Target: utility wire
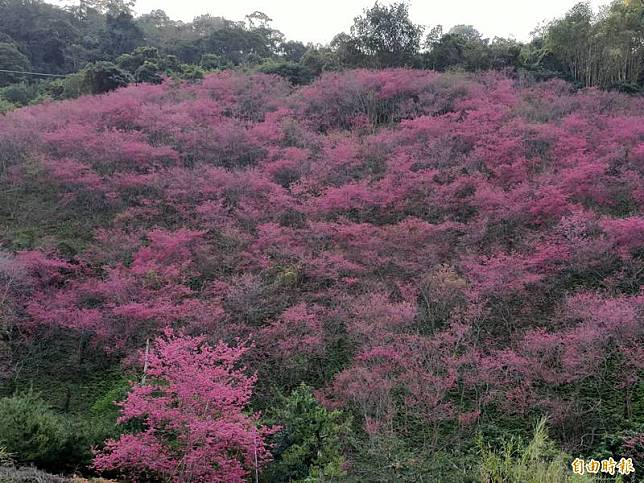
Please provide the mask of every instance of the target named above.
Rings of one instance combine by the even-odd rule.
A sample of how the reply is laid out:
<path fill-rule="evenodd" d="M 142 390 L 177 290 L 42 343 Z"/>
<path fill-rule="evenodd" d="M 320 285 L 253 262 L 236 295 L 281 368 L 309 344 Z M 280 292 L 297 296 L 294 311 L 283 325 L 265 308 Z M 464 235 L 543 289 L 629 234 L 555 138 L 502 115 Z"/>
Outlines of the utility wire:
<path fill-rule="evenodd" d="M 45 73 L 27 72 L 23 71 L 19 71 L 0 69 L 0 72 L 7 73 L 23 74 L 32 75 L 36 75 L 54 77 L 68 77 L 65 75 L 49 74 Z"/>

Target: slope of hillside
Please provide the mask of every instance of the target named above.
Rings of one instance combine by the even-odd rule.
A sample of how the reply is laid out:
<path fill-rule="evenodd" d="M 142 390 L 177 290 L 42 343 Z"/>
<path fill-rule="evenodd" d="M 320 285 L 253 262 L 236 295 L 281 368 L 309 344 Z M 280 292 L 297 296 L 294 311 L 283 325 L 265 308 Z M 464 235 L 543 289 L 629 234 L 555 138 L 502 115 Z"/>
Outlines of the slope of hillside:
<path fill-rule="evenodd" d="M 279 393 L 287 393 L 303 382 L 315 387 L 318 400 L 351 416 L 358 441 L 391 441 L 347 452 L 347 472 L 370 478 L 362 467 L 395 464 L 387 449 L 396 441 L 411 456 L 471 450 L 477 432 L 494 439 L 513 433 L 527 434 L 539 415 L 548 415 L 551 434 L 566 450 L 583 455 L 627 451 L 629 441 L 642 437 L 644 295 L 641 290 L 644 267 L 644 98 L 592 90 L 574 91 L 561 81 L 524 86 L 497 74 L 462 75 L 402 70 L 329 73 L 310 86 L 294 89 L 276 77 L 227 73 L 209 76 L 200 84 L 135 85 L 106 95 L 25 108 L 0 118 L 0 307 L 8 350 L 0 368 L 9 388 L 36 387 L 57 408 L 77 415 L 108 391 L 121 370 L 133 371 L 134 355 L 166 327 L 233 343 L 238 339 L 252 342 L 244 364 L 258 375 L 253 405 L 269 413 Z M 105 373 L 112 379 L 106 384 L 87 382 Z"/>

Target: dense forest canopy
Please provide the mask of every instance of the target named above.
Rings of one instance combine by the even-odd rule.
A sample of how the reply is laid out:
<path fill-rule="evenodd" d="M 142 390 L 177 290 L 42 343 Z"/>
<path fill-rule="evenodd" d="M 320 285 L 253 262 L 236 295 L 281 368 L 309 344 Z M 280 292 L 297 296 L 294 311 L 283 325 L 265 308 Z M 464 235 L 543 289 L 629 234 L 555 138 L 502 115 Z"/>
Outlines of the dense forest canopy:
<path fill-rule="evenodd" d="M 173 21 L 161 10 L 135 17 L 132 1 L 94 0 L 63 9 L 37 0 L 0 0 L 0 303 L 0 482 L 77 481 L 71 475 L 134 482 L 453 482 L 510 483 L 638 481 L 644 469 L 644 187 L 643 2 L 617 0 L 596 13 L 583 3 L 536 31 L 530 43 L 484 38 L 472 25 L 426 27 L 412 22 L 407 3 L 375 4 L 327 45 L 308 45 L 286 38 L 263 12 L 252 12 L 241 22 L 205 15 L 188 22 Z"/>
<path fill-rule="evenodd" d="M 61 75 L 79 73 L 62 80 L 39 82 L 44 76 L 23 75 L 13 72 L 0 72 L 0 86 L 11 86 L 0 91 L 0 111 L 44 100 L 76 97 L 84 93 L 100 92 L 103 87 L 94 85 L 97 74 L 84 75 L 88 71 L 99 71 L 98 75 L 109 79 L 102 84 L 115 87 L 131 82 L 159 82 L 164 75 L 172 75 L 186 79 L 200 78 L 204 72 L 229 68 L 243 68 L 282 75 L 295 84 L 307 84 L 324 71 L 366 67 L 376 68 L 407 67 L 437 70 L 504 70 L 536 79 L 563 78 L 581 87 L 596 86 L 637 93 L 644 85 L 644 4 L 638 0 L 616 0 L 594 13 L 587 3 L 579 3 L 563 17 L 556 19 L 536 30 L 527 44 L 504 38 L 485 39 L 472 25 L 458 25 L 445 32 L 439 24 L 432 27 L 416 24 L 411 20 L 406 3 L 376 4 L 355 19 L 349 33 L 338 33 L 328 45 L 307 45 L 287 38 L 272 26 L 272 20 L 262 12 L 252 12 L 241 22 L 205 14 L 187 22 L 171 20 L 162 9 L 134 17 L 133 2 L 93 0 L 62 8 L 37 0 L 0 0 L 0 70 Z M 112 74 L 118 78 L 111 86 L 109 78 Z"/>

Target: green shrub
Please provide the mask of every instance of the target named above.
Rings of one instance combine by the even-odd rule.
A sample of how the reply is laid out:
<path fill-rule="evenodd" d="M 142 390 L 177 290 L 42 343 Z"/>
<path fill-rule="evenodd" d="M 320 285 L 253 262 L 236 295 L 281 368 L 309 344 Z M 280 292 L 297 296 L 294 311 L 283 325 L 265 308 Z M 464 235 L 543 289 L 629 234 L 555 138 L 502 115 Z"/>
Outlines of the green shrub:
<path fill-rule="evenodd" d="M 56 463 L 69 449 L 70 440 L 65 421 L 55 413 L 42 401 L 31 393 L 23 395 L 16 395 L 0 399 L 0 444 L 19 463 L 32 463 L 44 467 L 48 467 Z"/>
<path fill-rule="evenodd" d="M 182 64 L 180 69 L 181 73 L 181 78 L 186 80 L 193 81 L 198 81 L 204 78 L 204 71 L 201 67 L 194 65 L 186 64 Z"/>
<path fill-rule="evenodd" d="M 20 83 L 12 84 L 4 88 L 0 89 L 0 97 L 9 102 L 10 103 L 20 106 L 25 106 L 29 104 L 39 97 L 42 93 L 40 88 L 40 84 L 22 82 Z"/>
<path fill-rule="evenodd" d="M 634 82 L 623 81 L 615 82 L 608 87 L 609 90 L 614 90 L 625 93 L 630 94 L 638 94 L 643 92 L 643 87 Z"/>
<path fill-rule="evenodd" d="M 4 459 L 10 459 L 19 465 L 32 464 L 40 468 L 56 472 L 65 472 L 89 465 L 92 458 L 91 448 L 101 445 L 106 439 L 117 437 L 120 433 L 116 421 L 120 408 L 113 402 L 123 399 L 127 393 L 128 383 L 124 377 L 109 380 L 104 374 L 102 379 L 96 381 L 94 390 L 99 392 L 100 396 L 91 404 L 91 391 L 86 391 L 84 397 L 89 398 L 90 407 L 60 414 L 56 412 L 40 397 L 31 392 L 0 398 L 0 467 Z M 93 387 L 90 381 L 86 381 L 84 385 Z M 82 388 L 78 387 L 74 392 L 82 392 Z"/>
<path fill-rule="evenodd" d="M 0 97 L 0 114 L 3 114 L 17 108 L 17 106 Z"/>

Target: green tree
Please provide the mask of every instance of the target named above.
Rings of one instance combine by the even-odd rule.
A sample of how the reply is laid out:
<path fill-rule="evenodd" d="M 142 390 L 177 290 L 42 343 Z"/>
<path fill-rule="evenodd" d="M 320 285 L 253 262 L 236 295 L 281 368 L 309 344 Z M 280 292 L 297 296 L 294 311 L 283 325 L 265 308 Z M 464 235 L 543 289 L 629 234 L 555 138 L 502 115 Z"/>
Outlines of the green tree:
<path fill-rule="evenodd" d="M 221 56 L 210 53 L 202 55 L 199 65 L 205 69 L 212 70 L 220 69 L 226 65 L 225 61 Z"/>
<path fill-rule="evenodd" d="M 121 54 L 130 52 L 143 44 L 144 40 L 143 33 L 134 20 L 133 16 L 128 12 L 121 11 L 117 13 L 108 13 L 106 17 L 106 26 L 105 35 L 102 43 L 101 50 L 113 58 Z"/>
<path fill-rule="evenodd" d="M 416 56 L 419 50 L 423 27 L 412 22 L 409 16 L 408 5 L 404 3 L 395 3 L 388 6 L 380 5 L 377 1 L 372 8 L 364 11 L 363 15 L 355 18 L 351 31 L 351 35 L 357 42 L 359 50 L 370 58 L 375 67 L 386 67 L 411 66 L 415 64 Z"/>
<path fill-rule="evenodd" d="M 337 57 L 331 49 L 326 47 L 310 47 L 302 57 L 300 63 L 308 68 L 316 76 L 320 75 L 323 72 L 337 70 L 340 68 Z"/>
<path fill-rule="evenodd" d="M 470 25 L 459 24 L 451 28 L 448 33 L 453 35 L 457 35 L 464 39 L 467 42 L 478 42 L 482 41 L 482 37 L 480 33 L 474 26 Z"/>
<path fill-rule="evenodd" d="M 583 83 L 589 71 L 590 66 L 588 53 L 593 41 L 592 25 L 593 19 L 593 13 L 588 3 L 578 3 L 565 16 L 552 22 L 546 29 L 544 47 L 547 52 L 552 52 L 561 62 L 565 69 L 564 74 L 574 81 Z"/>
<path fill-rule="evenodd" d="M 462 46 L 461 56 L 462 55 L 459 67 L 469 71 L 485 70 L 490 68 L 490 56 L 491 52 L 489 48 L 488 40 L 483 38 L 481 34 L 471 25 L 455 25 L 447 34 L 458 37 Z"/>
<path fill-rule="evenodd" d="M 159 84 L 162 82 L 161 71 L 158 65 L 154 63 L 149 61 L 145 61 L 141 66 L 137 68 L 134 74 L 135 81 L 140 83 L 143 82 L 148 83 Z"/>
<path fill-rule="evenodd" d="M 132 10 L 137 0 L 80 0 L 80 6 L 84 9 L 93 9 L 103 13 L 132 13 Z"/>
<path fill-rule="evenodd" d="M 165 71 L 167 73 L 182 73 L 183 69 L 181 63 L 177 57 L 173 55 L 167 55 L 159 58 L 157 62 L 161 70 Z"/>
<path fill-rule="evenodd" d="M 246 16 L 246 19 L 249 31 L 257 34 L 264 39 L 264 43 L 271 56 L 272 55 L 278 53 L 280 51 L 280 47 L 284 42 L 284 35 L 278 30 L 271 28 L 272 19 L 264 13 L 259 11 L 256 11 Z"/>
<path fill-rule="evenodd" d="M 644 86 L 644 1 L 615 1 L 600 12 L 596 19 L 595 30 L 596 44 L 598 53 L 593 56 L 593 71 L 589 80 L 594 84 L 606 87 L 633 85 L 639 84 L 640 88 Z"/>
<path fill-rule="evenodd" d="M 89 64 L 83 71 L 83 78 L 84 90 L 89 93 L 98 94 L 107 92 L 117 88 L 126 86 L 133 80 L 131 75 L 124 71 L 114 64 L 110 62 L 101 61 L 93 64 Z"/>
<path fill-rule="evenodd" d="M 521 55 L 522 45 L 518 42 L 514 40 L 499 37 L 495 37 L 489 45 L 489 68 L 496 69 L 509 68 L 519 68 L 521 65 Z"/>
<path fill-rule="evenodd" d="M 288 41 L 281 44 L 281 50 L 283 58 L 288 61 L 295 62 L 299 62 L 307 50 L 307 48 L 302 42 L 296 41 Z"/>
<path fill-rule="evenodd" d="M 273 422 L 282 426 L 282 430 L 275 436 L 275 460 L 267 471 L 269 481 L 304 481 L 310 478 L 314 481 L 321 481 L 328 478 L 343 477 L 343 445 L 349 433 L 350 421 L 339 411 L 329 411 L 319 404 L 308 386 L 303 384 L 291 393 L 274 412 Z"/>
<path fill-rule="evenodd" d="M 330 48 L 333 53 L 336 62 L 341 66 L 351 68 L 368 66 L 374 60 L 368 56 L 361 47 L 359 39 L 357 39 L 345 33 L 340 33 L 333 38 L 330 44 Z"/>
<path fill-rule="evenodd" d="M 26 55 L 35 71 L 50 73 L 69 73 L 73 68 L 73 63 L 68 51 L 68 46 L 78 42 L 80 33 L 78 29 L 74 24 L 74 16 L 69 12 L 39 0 L 0 0 L 0 31 L 12 38 L 18 49 Z"/>
<path fill-rule="evenodd" d="M 158 49 L 155 47 L 143 46 L 145 47 L 139 47 L 130 53 L 120 55 L 116 60 L 116 64 L 121 68 L 133 73 L 146 62 L 158 63 L 160 57 Z"/>
<path fill-rule="evenodd" d="M 205 39 L 200 43 L 204 52 L 213 53 L 230 62 L 235 65 L 239 65 L 245 62 L 249 56 L 253 55 L 260 59 L 267 58 L 272 55 L 270 48 L 266 45 L 266 40 L 260 32 L 246 30 L 243 26 L 231 24 L 225 27 L 214 31 Z"/>
<path fill-rule="evenodd" d="M 0 97 L 13 104 L 20 106 L 26 106 L 38 98 L 42 93 L 42 83 L 31 83 L 21 82 L 8 85 L 0 90 Z"/>
<path fill-rule="evenodd" d="M 155 9 L 149 13 L 139 16 L 136 20 L 137 26 L 142 30 L 145 39 L 147 43 L 155 47 L 160 48 L 177 39 L 179 23 L 169 18 L 166 12 L 160 9 Z"/>
<path fill-rule="evenodd" d="M 20 71 L 27 72 L 31 71 L 31 64 L 28 58 L 17 49 L 15 45 L 7 43 L 0 43 L 0 69 L 5 70 Z M 24 79 L 24 75 L 16 73 L 0 72 L 0 86 L 6 86 L 10 84 Z"/>
<path fill-rule="evenodd" d="M 431 69 L 436 70 L 443 71 L 451 67 L 464 67 L 464 54 L 466 47 L 465 39 L 458 35 L 449 33 L 442 35 L 440 39 L 432 44 L 431 49 L 425 56 L 425 66 Z"/>
<path fill-rule="evenodd" d="M 428 50 L 424 54 L 424 65 L 429 68 L 442 71 L 449 69 L 460 69 L 470 71 L 475 71 L 493 69 L 517 69 L 521 64 L 521 45 L 512 40 L 497 37 L 491 41 L 484 37 L 471 25 L 456 25 L 447 34 L 443 34 L 442 27 L 438 26 L 431 30 L 425 41 L 425 46 Z"/>
<path fill-rule="evenodd" d="M 555 66 L 562 76 L 583 86 L 591 86 L 595 85 L 603 87 L 624 86 L 642 84 L 642 74 L 644 70 L 644 3 L 640 1 L 630 1 L 616 0 L 595 15 L 588 3 L 578 3 L 564 17 L 555 20 L 545 27 L 532 44 L 540 48 L 531 57 L 537 61 L 539 67 Z"/>

